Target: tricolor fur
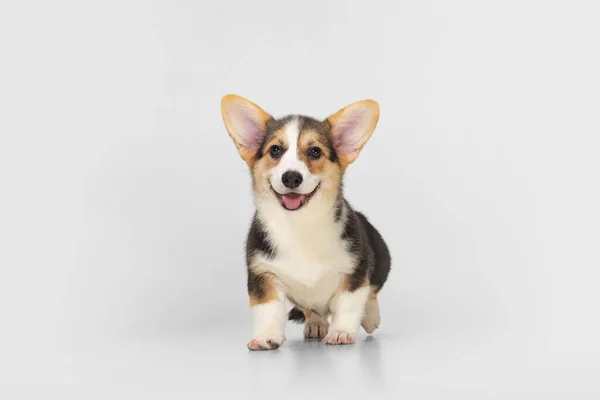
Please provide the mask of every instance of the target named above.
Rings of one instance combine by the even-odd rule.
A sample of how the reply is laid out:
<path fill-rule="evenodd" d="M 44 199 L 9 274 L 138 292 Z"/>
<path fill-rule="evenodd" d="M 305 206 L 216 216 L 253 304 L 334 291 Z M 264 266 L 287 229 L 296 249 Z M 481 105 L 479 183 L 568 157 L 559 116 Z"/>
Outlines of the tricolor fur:
<path fill-rule="evenodd" d="M 251 350 L 278 348 L 284 341 L 284 327 L 286 318 L 305 323 L 304 335 L 308 338 L 323 338 L 326 344 L 353 344 L 359 325 L 371 334 L 379 325 L 380 317 L 377 296 L 387 278 L 390 268 L 390 255 L 384 240 L 363 214 L 353 210 L 343 196 L 343 176 L 346 169 L 356 158 L 374 130 L 379 116 L 379 105 L 370 99 L 351 104 L 322 121 L 294 114 L 276 120 L 252 102 L 235 95 L 228 95 L 222 99 L 222 113 L 226 128 L 251 172 L 256 211 L 246 242 L 248 292 L 254 316 L 255 334 L 248 346 Z M 284 299 L 291 301 L 296 306 L 286 315 Z"/>

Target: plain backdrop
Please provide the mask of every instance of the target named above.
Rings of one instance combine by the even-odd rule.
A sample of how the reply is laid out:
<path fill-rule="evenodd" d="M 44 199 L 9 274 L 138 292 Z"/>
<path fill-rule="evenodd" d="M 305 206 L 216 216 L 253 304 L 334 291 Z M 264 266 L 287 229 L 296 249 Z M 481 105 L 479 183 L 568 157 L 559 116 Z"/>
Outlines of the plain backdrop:
<path fill-rule="evenodd" d="M 368 361 L 386 381 L 377 388 L 412 395 L 455 392 L 464 394 L 600 393 L 600 208 L 600 4 L 596 1 L 196 1 L 119 1 L 2 2 L 0 17 L 0 384 L 26 394 L 25 387 L 138 387 L 189 388 L 189 393 L 236 390 L 249 394 L 255 381 L 257 396 L 320 365 L 319 356 L 280 381 L 286 354 L 300 354 L 301 342 L 282 347 L 279 358 L 252 358 L 244 347 L 253 334 L 245 289 L 244 240 L 253 211 L 248 171 L 225 130 L 220 115 L 220 97 L 234 92 L 255 102 L 275 116 L 298 112 L 322 119 L 353 101 L 371 97 L 380 103 L 381 117 L 376 132 L 346 176 L 346 196 L 354 207 L 365 212 L 387 240 L 393 255 L 392 274 L 381 296 L 382 328 L 374 335 L 381 360 Z M 309 379 L 331 389 L 348 383 L 333 377 L 342 362 L 334 359 Z M 277 391 L 282 397 L 294 393 L 293 384 Z M 358 383 L 369 373 L 347 372 Z M 299 339 L 302 331 L 290 326 L 289 337 Z"/>

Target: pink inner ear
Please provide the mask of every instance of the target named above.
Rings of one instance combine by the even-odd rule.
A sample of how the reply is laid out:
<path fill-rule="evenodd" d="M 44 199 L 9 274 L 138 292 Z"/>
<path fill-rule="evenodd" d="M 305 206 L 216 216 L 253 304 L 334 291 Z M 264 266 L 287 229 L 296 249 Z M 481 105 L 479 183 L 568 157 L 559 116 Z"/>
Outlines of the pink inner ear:
<path fill-rule="evenodd" d="M 351 110 L 350 112 L 338 121 L 337 125 L 334 129 L 334 146 L 338 152 L 347 154 L 356 151 L 365 131 L 364 127 L 365 123 L 368 119 L 368 113 L 363 110 Z"/>
<path fill-rule="evenodd" d="M 238 136 L 239 142 L 243 147 L 254 150 L 258 149 L 265 133 L 264 122 L 250 110 L 242 105 L 236 105 L 232 111 L 233 115 L 234 128 Z"/>

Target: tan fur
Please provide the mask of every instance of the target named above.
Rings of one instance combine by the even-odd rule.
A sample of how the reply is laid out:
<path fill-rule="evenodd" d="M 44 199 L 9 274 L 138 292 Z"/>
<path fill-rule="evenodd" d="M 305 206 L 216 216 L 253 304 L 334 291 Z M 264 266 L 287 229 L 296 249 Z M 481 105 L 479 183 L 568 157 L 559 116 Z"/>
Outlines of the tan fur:
<path fill-rule="evenodd" d="M 252 173 L 252 177 L 255 194 L 261 197 L 269 195 L 271 190 L 268 177 L 269 175 L 269 171 L 279 163 L 280 159 L 275 159 L 268 154 L 267 154 L 259 160 L 254 162 L 251 167 Z M 272 139 L 264 146 L 265 152 L 268 152 L 273 145 L 277 145 L 286 148 L 288 145 L 284 129 L 282 129 L 275 132 Z"/>
<path fill-rule="evenodd" d="M 338 197 L 340 186 L 340 182 L 342 178 L 342 173 L 338 165 L 331 162 L 327 161 L 326 167 L 322 169 L 322 173 L 320 174 L 322 179 L 321 190 L 325 199 L 330 202 L 334 202 Z"/>
<path fill-rule="evenodd" d="M 332 201 L 337 199 L 341 178 L 342 180 L 342 171 L 339 164 L 333 162 L 329 159 L 331 155 L 326 145 L 320 141 L 320 137 L 318 133 L 311 130 L 303 130 L 300 136 L 298 151 L 299 158 L 304 161 L 311 173 L 321 177 L 322 185 L 320 189 L 327 200 Z M 317 160 L 313 160 L 308 157 L 308 150 L 312 147 L 319 147 L 322 152 L 322 156 Z"/>
<path fill-rule="evenodd" d="M 330 164 L 329 158 L 331 155 L 326 144 L 321 142 L 320 138 L 318 133 L 312 130 L 303 130 L 300 135 L 298 150 L 298 155 L 301 160 L 305 162 L 312 173 L 317 173 L 329 162 Z M 312 147 L 317 147 L 321 149 L 323 156 L 317 160 L 313 160 L 308 157 L 308 150 Z"/>
<path fill-rule="evenodd" d="M 351 291 L 350 288 L 350 277 L 348 276 L 343 279 L 337 292 Z M 357 289 L 365 287 L 370 285 L 369 277 L 367 275 L 361 286 L 360 285 Z"/>
<path fill-rule="evenodd" d="M 266 277 L 263 289 L 265 292 L 265 296 L 260 299 L 250 294 L 249 297 L 249 301 L 250 307 L 261 304 L 265 304 L 270 302 L 279 300 L 276 288 L 276 282 L 274 277 L 270 274 L 264 274 L 265 278 Z"/>

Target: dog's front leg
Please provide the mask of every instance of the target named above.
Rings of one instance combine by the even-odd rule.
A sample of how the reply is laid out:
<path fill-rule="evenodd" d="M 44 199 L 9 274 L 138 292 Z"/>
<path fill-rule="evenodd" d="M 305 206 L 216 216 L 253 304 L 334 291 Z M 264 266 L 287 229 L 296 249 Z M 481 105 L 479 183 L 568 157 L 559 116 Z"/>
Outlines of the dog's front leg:
<path fill-rule="evenodd" d="M 369 286 L 363 286 L 354 291 L 343 290 L 335 294 L 330 301 L 330 308 L 332 315 L 332 321 L 328 333 L 324 339 L 324 344 L 353 344 L 364 313 L 365 307 L 370 291 Z"/>
<path fill-rule="evenodd" d="M 246 346 L 251 350 L 274 350 L 280 347 L 285 341 L 284 328 L 286 317 L 283 293 L 277 284 L 276 278 L 270 274 L 257 274 L 249 269 L 248 278 L 248 290 L 254 321 L 254 337 Z"/>

